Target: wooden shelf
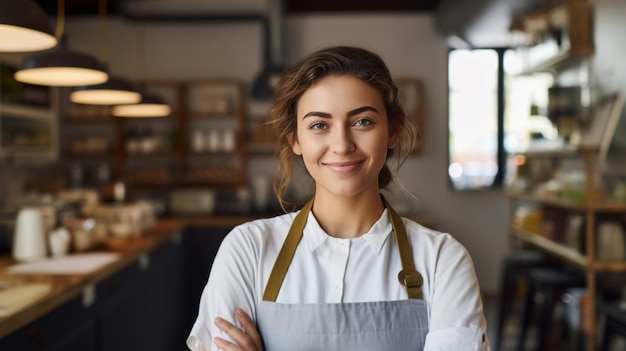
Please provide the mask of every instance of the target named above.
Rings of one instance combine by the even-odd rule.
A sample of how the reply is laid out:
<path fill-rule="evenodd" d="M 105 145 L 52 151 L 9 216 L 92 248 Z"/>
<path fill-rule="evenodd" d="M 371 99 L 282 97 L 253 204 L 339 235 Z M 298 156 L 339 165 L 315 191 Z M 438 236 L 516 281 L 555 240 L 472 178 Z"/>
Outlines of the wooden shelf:
<path fill-rule="evenodd" d="M 599 150 L 598 146 L 575 146 L 555 149 L 548 149 L 530 150 L 522 152 L 517 153 L 514 155 L 520 155 L 520 156 L 537 158 L 541 157 L 545 158 L 562 157 L 580 157 L 584 155 L 595 155 Z"/>
<path fill-rule="evenodd" d="M 192 150 L 187 154 L 197 156 L 232 156 L 237 154 L 237 150 L 227 151 L 220 150 L 216 151 L 212 151 L 208 150 L 204 151 L 196 151 Z"/>
<path fill-rule="evenodd" d="M 586 211 L 609 212 L 626 212 L 626 204 L 617 203 L 608 201 L 604 202 L 590 203 L 579 203 L 569 200 L 557 197 L 548 197 L 527 193 L 523 193 L 507 191 L 507 197 L 523 201 L 532 202 L 549 205 L 580 212 Z"/>
<path fill-rule="evenodd" d="M 555 242 L 536 233 L 532 233 L 523 229 L 516 227 L 513 233 L 514 236 L 524 241 L 534 245 L 558 257 L 580 266 L 584 268 L 589 266 L 590 267 L 597 271 L 626 271 L 626 261 L 596 261 L 592 264 L 585 255 L 565 245 Z"/>
<path fill-rule="evenodd" d="M 572 53 L 568 50 L 564 50 L 559 52 L 555 55 L 543 61 L 538 62 L 523 70 L 519 75 L 529 75 L 542 72 L 547 72 L 560 71 L 568 67 L 570 67 L 582 61 L 586 57 L 580 54 Z"/>
<path fill-rule="evenodd" d="M 598 272 L 626 272 L 626 261 L 607 261 L 597 260 L 596 254 L 597 244 L 596 222 L 600 213 L 626 214 L 626 204 L 612 202 L 605 200 L 606 195 L 596 193 L 594 180 L 595 162 L 598 152 L 598 147 L 574 147 L 558 150 L 539 150 L 517 154 L 531 159 L 526 162 L 533 162 L 532 158 L 579 158 L 584 161 L 585 181 L 585 200 L 578 202 L 556 196 L 544 196 L 532 193 L 525 193 L 513 191 L 507 191 L 506 196 L 515 202 L 528 202 L 556 207 L 569 212 L 577 212 L 585 217 L 583 237 L 585 252 L 581 253 L 577 250 L 539 234 L 530 232 L 521 228 L 516 224 L 514 219 L 511 220 L 511 236 L 530 244 L 565 261 L 581 267 L 585 270 L 587 279 L 586 286 L 587 296 L 591 301 L 595 301 L 598 295 L 596 283 Z M 589 328 L 592 332 L 588 334 L 587 349 L 594 350 L 596 343 L 596 303 L 591 303 L 587 305 L 585 313 L 589 318 Z M 515 205 L 510 216 L 514 217 Z"/>
<path fill-rule="evenodd" d="M 515 227 L 513 231 L 513 235 L 550 253 L 577 265 L 585 268 L 588 264 L 588 258 L 575 250 L 562 244 L 553 241 L 538 234 L 529 232 L 519 228 Z"/>
<path fill-rule="evenodd" d="M 162 150 L 164 151 L 144 152 L 132 152 L 134 153 L 125 152 L 124 157 L 128 159 L 131 158 L 141 158 L 162 157 L 171 157 L 175 156 L 175 152 L 170 150 Z"/>
<path fill-rule="evenodd" d="M 274 145 L 262 144 L 248 144 L 247 147 L 248 151 L 250 154 L 261 155 L 272 155 L 276 154 L 278 148 Z"/>
<path fill-rule="evenodd" d="M 66 151 L 62 154 L 66 157 L 70 159 L 82 159 L 91 158 L 106 159 L 110 158 L 111 159 L 115 158 L 116 155 L 111 151 L 101 152 L 82 152 Z"/>
<path fill-rule="evenodd" d="M 538 58 L 528 64 L 528 66 L 521 74 L 531 74 L 541 72 L 557 73 L 580 63 L 595 52 L 593 40 L 593 18 L 591 5 L 586 1 L 567 1 L 563 4 L 547 10 L 543 9 L 527 16 L 523 21 L 527 23 L 527 36 L 544 39 L 529 46 L 523 47 L 530 58 L 538 53 L 542 53 L 551 47 L 555 52 L 551 57 Z M 547 29 L 561 31 L 568 40 L 562 43 L 549 33 Z"/>

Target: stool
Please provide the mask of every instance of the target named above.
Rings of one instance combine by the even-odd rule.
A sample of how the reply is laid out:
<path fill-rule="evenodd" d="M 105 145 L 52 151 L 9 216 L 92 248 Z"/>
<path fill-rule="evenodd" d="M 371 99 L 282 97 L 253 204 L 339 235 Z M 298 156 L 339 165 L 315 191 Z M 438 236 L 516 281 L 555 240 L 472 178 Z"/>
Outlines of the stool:
<path fill-rule="evenodd" d="M 501 292 L 498 321 L 495 338 L 496 339 L 495 350 L 500 350 L 502 346 L 502 337 L 504 325 L 507 318 L 511 313 L 516 287 L 519 282 L 526 279 L 529 270 L 533 268 L 544 267 L 555 267 L 561 265 L 561 262 L 539 251 L 524 250 L 512 252 L 503 259 L 503 265 L 501 281 Z"/>
<path fill-rule="evenodd" d="M 537 293 L 543 293 L 544 299 L 540 311 L 540 316 L 538 325 L 537 350 L 546 350 L 546 343 L 554 307 L 554 300 L 555 296 L 559 295 L 569 288 L 582 287 L 586 287 L 586 278 L 582 273 L 569 270 L 562 268 L 535 268 L 528 271 L 529 289 L 526 298 L 525 307 L 518 345 L 518 351 L 523 351 L 528 328 L 531 322 L 531 316 L 534 309 L 534 298 Z"/>
<path fill-rule="evenodd" d="M 607 308 L 605 312 L 606 314 L 606 318 L 605 327 L 602 339 L 600 351 L 609 351 L 610 349 L 611 342 L 614 336 L 620 335 L 626 337 L 626 310 L 622 309 L 614 308 Z"/>

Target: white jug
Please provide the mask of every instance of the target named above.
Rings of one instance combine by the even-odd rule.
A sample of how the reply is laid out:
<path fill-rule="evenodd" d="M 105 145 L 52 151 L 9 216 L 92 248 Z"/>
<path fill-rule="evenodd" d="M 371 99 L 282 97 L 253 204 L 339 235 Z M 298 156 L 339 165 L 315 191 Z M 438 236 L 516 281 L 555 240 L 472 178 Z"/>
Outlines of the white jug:
<path fill-rule="evenodd" d="M 13 250 L 13 258 L 18 261 L 30 261 L 45 258 L 47 254 L 46 236 L 43 216 L 40 210 L 36 208 L 26 207 L 18 212 L 14 233 Z"/>

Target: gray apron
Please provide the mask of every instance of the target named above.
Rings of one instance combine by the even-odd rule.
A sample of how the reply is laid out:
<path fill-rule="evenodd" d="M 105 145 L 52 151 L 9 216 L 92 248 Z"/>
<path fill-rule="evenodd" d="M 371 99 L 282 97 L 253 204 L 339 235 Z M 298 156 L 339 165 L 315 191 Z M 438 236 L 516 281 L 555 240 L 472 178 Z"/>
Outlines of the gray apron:
<path fill-rule="evenodd" d="M 313 200 L 306 204 L 295 218 L 275 263 L 263 295 L 263 299 L 257 308 L 257 327 L 261 335 L 266 351 L 345 350 L 371 351 L 400 350 L 422 350 L 428 330 L 428 318 L 427 309 L 421 293 L 422 277 L 415 269 L 410 247 L 402 220 L 383 198 L 389 214 L 401 259 L 403 269 L 397 277 L 404 286 L 410 299 L 397 301 L 384 301 L 348 303 L 285 304 L 275 303 L 281 285 L 302 234 Z"/>

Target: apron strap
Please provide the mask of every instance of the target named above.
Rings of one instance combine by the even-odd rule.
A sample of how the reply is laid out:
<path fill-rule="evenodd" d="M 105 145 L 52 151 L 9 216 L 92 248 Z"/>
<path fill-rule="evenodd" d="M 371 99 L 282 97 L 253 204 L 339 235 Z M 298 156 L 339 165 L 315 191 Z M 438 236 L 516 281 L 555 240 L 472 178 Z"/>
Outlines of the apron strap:
<path fill-rule="evenodd" d="M 386 207 L 390 218 L 400 257 L 403 270 L 399 272 L 398 277 L 401 284 L 405 286 L 409 299 L 423 299 L 421 287 L 423 283 L 423 278 L 421 274 L 416 271 L 411 248 L 406 231 L 401 218 L 390 205 L 385 198 L 381 196 Z"/>
<path fill-rule="evenodd" d="M 302 235 L 309 213 L 313 205 L 313 199 L 304 205 L 294 220 L 281 249 L 277 257 L 266 286 L 263 296 L 264 301 L 275 302 L 287 271 Z M 397 245 L 403 270 L 397 275 L 400 283 L 405 286 L 409 299 L 423 299 L 421 288 L 423 281 L 421 274 L 415 270 L 412 252 L 404 226 L 401 218 L 389 204 L 384 197 L 381 196 L 389 215 Z"/>
<path fill-rule="evenodd" d="M 313 198 L 307 203 L 306 203 L 295 218 L 292 224 L 275 262 L 263 295 L 263 300 L 275 302 L 285 276 L 294 255 L 297 246 L 301 238 L 308 216 L 313 204 Z"/>

